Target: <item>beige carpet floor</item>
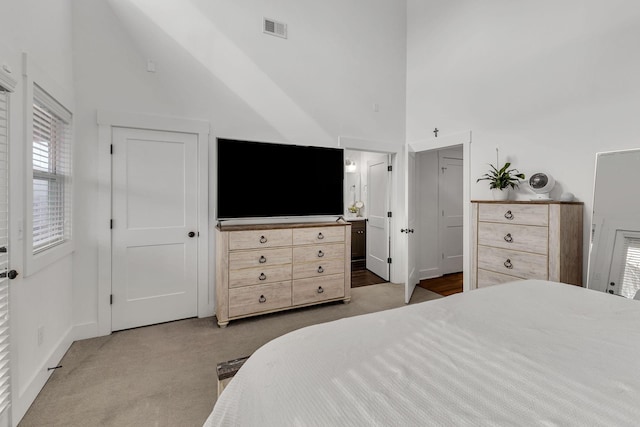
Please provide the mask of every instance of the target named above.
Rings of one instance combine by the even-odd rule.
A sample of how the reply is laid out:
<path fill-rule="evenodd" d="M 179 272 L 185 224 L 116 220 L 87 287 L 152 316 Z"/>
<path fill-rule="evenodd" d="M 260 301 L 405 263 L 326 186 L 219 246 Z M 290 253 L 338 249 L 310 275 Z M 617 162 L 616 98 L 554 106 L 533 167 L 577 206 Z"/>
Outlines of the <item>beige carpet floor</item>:
<path fill-rule="evenodd" d="M 142 426 L 201 427 L 214 406 L 217 390 L 216 363 L 248 355 L 273 338 L 302 327 L 346 317 L 403 306 L 404 286 L 384 283 L 352 289 L 352 300 L 350 304 L 332 303 L 230 322 L 227 328 L 218 328 L 214 318 L 189 319 L 117 332 L 107 336 L 74 342 L 60 363 L 63 367 L 54 372 L 20 423 L 19 427 L 36 426 Z M 439 298 L 437 294 L 416 286 L 411 304 Z"/>

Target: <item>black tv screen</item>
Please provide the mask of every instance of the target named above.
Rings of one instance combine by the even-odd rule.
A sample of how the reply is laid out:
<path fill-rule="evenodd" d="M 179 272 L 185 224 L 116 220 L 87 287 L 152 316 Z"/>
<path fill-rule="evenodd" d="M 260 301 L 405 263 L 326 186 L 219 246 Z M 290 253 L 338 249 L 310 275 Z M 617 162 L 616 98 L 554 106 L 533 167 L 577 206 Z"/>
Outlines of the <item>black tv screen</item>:
<path fill-rule="evenodd" d="M 217 219 L 261 218 L 266 217 L 336 216 L 343 214 L 344 153 L 342 149 L 305 146 L 225 139 L 218 138 L 217 143 Z"/>

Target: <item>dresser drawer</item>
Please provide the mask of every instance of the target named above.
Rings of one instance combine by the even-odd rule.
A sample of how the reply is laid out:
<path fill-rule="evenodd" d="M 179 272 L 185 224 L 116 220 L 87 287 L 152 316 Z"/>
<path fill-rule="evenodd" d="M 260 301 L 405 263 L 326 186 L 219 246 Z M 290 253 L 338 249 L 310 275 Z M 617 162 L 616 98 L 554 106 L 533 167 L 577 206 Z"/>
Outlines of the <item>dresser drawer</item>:
<path fill-rule="evenodd" d="M 344 274 L 338 274 L 321 278 L 303 279 L 293 280 L 293 304 L 295 305 L 312 303 L 327 300 L 344 297 L 344 289 L 345 285 Z"/>
<path fill-rule="evenodd" d="M 501 249 L 478 245 L 478 268 L 510 275 L 526 279 L 539 279 L 546 280 L 548 277 L 548 271 L 547 256 L 523 252 Z"/>
<path fill-rule="evenodd" d="M 230 252 L 229 257 L 229 270 L 235 270 L 254 267 L 263 267 L 276 265 L 289 264 L 292 262 L 292 248 L 277 248 L 275 249 L 266 249 L 246 251 L 242 251 Z"/>
<path fill-rule="evenodd" d="M 290 246 L 292 243 L 292 229 L 266 229 L 264 230 L 257 230 L 235 231 L 229 233 L 229 250 L 251 249 L 284 246 Z"/>
<path fill-rule="evenodd" d="M 548 227 L 498 223 L 480 222 L 478 225 L 478 244 L 482 245 L 514 250 L 530 252 L 546 255 L 548 251 Z"/>
<path fill-rule="evenodd" d="M 345 238 L 345 231 L 346 227 L 313 227 L 311 228 L 305 228 L 293 229 L 293 244 L 298 245 L 322 243 L 344 242 Z"/>
<path fill-rule="evenodd" d="M 548 226 L 549 218 L 548 209 L 548 205 L 544 204 L 501 204 L 487 203 L 478 205 L 478 220 L 481 221 L 505 223 L 528 225 Z"/>
<path fill-rule="evenodd" d="M 315 261 L 319 262 L 327 259 L 340 258 L 344 261 L 345 249 L 345 245 L 341 242 L 336 244 L 318 245 L 294 247 L 293 250 L 293 262 L 296 263 L 311 262 Z"/>
<path fill-rule="evenodd" d="M 291 264 L 286 264 L 284 265 L 267 266 L 235 270 L 229 270 L 229 288 L 241 287 L 282 281 L 291 279 Z"/>
<path fill-rule="evenodd" d="M 499 284 L 506 283 L 512 281 L 523 280 L 520 278 L 486 270 L 478 269 L 477 276 L 477 287 L 480 288 Z"/>
<path fill-rule="evenodd" d="M 336 258 L 332 259 L 324 259 L 314 262 L 295 264 L 293 266 L 293 278 L 295 279 L 300 278 L 325 276 L 340 273 L 344 273 L 345 262 L 344 259 L 339 259 Z"/>
<path fill-rule="evenodd" d="M 287 307 L 291 305 L 291 281 L 282 282 L 232 289 L 229 290 L 229 316 L 233 317 L 274 310 Z"/>

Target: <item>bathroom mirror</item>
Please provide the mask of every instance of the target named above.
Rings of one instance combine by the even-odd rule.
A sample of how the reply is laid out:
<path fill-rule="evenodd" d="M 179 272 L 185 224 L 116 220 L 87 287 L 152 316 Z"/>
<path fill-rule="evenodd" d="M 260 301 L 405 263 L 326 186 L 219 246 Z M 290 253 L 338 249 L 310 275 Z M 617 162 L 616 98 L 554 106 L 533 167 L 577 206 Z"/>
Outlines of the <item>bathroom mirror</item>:
<path fill-rule="evenodd" d="M 640 192 L 636 189 L 640 179 L 640 149 L 597 153 L 594 185 L 593 209 L 588 274 L 588 288 L 602 291 L 628 298 L 640 299 Z"/>

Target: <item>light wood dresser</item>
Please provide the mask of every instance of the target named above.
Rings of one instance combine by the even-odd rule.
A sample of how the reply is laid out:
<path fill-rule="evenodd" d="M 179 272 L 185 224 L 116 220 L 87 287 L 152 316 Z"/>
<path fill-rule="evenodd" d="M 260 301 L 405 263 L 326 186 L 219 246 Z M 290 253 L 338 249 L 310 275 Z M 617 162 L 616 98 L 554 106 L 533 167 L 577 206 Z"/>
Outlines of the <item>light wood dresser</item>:
<path fill-rule="evenodd" d="M 520 279 L 543 279 L 582 286 L 583 232 L 583 203 L 547 201 L 541 202 L 508 201 L 504 202 L 480 201 L 472 201 L 471 217 L 472 223 L 472 259 L 470 287 L 474 289 Z"/>
<path fill-rule="evenodd" d="M 216 230 L 216 314 L 218 325 L 223 328 L 231 320 L 336 300 L 350 301 L 351 277 L 351 224 L 341 220 L 337 222 L 243 225 L 217 225 Z"/>

